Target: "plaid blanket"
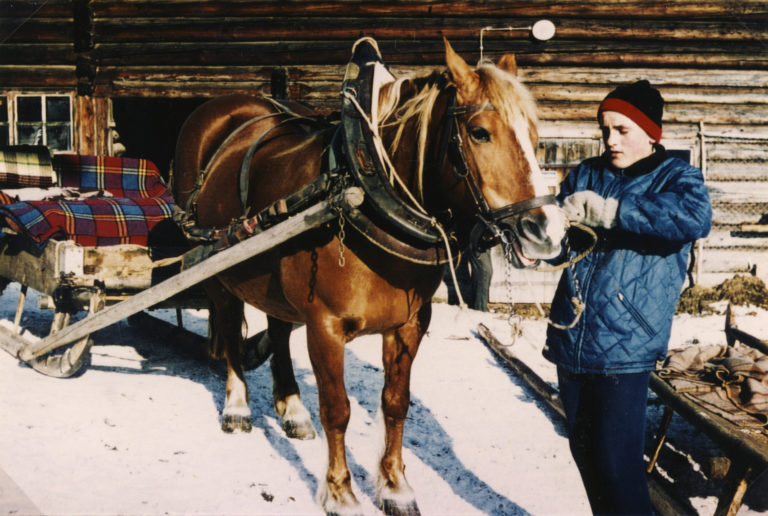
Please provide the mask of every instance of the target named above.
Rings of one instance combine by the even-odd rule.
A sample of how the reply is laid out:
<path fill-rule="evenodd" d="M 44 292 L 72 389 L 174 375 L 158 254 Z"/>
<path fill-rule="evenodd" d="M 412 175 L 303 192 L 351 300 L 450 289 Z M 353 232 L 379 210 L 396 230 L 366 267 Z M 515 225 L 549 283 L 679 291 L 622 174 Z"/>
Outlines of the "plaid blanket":
<path fill-rule="evenodd" d="M 148 236 L 155 225 L 162 221 L 172 218 L 173 200 L 155 165 L 146 160 L 101 156 L 73 155 L 57 155 L 54 159 L 54 167 L 59 175 L 61 186 L 75 188 L 82 192 L 107 192 L 113 197 L 91 196 L 82 199 L 74 198 L 19 202 L 0 206 L 0 223 L 19 233 L 28 235 L 36 242 L 43 244 L 50 238 L 69 239 L 86 246 L 105 246 L 123 244 L 147 245 Z"/>
<path fill-rule="evenodd" d="M 48 148 L 39 146 L 18 146 L 10 148 L 0 148 L 0 188 L 49 187 L 53 185 L 55 177 Z"/>

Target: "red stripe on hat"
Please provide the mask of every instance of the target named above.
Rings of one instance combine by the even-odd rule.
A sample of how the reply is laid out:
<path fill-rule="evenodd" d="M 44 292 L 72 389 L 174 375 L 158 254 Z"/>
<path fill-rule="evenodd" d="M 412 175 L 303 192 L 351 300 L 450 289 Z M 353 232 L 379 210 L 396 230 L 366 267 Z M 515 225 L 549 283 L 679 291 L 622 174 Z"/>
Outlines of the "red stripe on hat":
<path fill-rule="evenodd" d="M 618 112 L 628 117 L 632 120 L 657 142 L 660 142 L 662 134 L 662 128 L 655 123 L 644 113 L 634 105 L 624 100 L 616 98 L 607 98 L 602 102 L 598 111 L 598 115 L 605 111 L 613 111 Z"/>

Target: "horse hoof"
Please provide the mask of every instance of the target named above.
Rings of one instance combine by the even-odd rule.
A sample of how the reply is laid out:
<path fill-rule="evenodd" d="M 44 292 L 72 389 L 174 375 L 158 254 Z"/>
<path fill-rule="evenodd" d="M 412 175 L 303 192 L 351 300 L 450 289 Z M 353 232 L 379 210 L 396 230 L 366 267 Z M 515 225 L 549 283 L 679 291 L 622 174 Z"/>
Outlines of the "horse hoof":
<path fill-rule="evenodd" d="M 404 503 L 389 499 L 381 501 L 381 509 L 383 513 L 389 516 L 420 516 L 420 511 L 415 500 Z"/>
<path fill-rule="evenodd" d="M 287 437 L 295 439 L 306 440 L 314 439 L 316 436 L 316 432 L 310 420 L 302 421 L 287 420 L 283 422 L 283 428 L 287 436 Z"/>
<path fill-rule="evenodd" d="M 252 424 L 249 416 L 233 415 L 222 415 L 221 428 L 225 433 L 244 432 L 246 433 L 252 431 Z"/>

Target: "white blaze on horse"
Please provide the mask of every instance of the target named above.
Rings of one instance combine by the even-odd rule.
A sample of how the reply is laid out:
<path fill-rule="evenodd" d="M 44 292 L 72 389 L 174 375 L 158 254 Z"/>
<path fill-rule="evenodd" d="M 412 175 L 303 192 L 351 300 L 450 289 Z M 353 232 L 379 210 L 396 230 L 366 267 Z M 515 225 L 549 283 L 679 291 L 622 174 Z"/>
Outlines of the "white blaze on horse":
<path fill-rule="evenodd" d="M 340 212 L 338 221 L 322 225 L 216 276 L 205 285 L 211 300 L 212 352 L 227 359 L 228 371 L 222 426 L 226 431 L 249 430 L 251 423 L 243 365 L 243 303 L 248 303 L 268 314 L 267 341 L 273 352 L 274 404 L 289 436 L 304 438 L 315 435 L 308 413 L 301 402 L 287 346 L 293 324 L 306 325 L 308 349 L 317 383 L 321 421 L 328 444 L 328 465 L 318 496 L 327 513 L 359 512 L 346 459 L 345 433 L 351 412 L 344 382 L 344 345 L 359 335 L 381 333 L 385 382 L 380 401 L 386 437 L 379 465 L 378 504 L 387 514 L 419 514 L 415 498 L 406 480 L 401 452 L 403 431 L 409 404 L 411 366 L 431 318 L 431 299 L 439 285 L 447 257 L 446 245 L 457 251 L 475 239 L 488 246 L 503 241 L 511 261 L 520 268 L 559 255 L 567 224 L 546 188 L 534 154 L 537 122 L 533 98 L 517 79 L 514 58 L 506 55 L 497 64 L 470 68 L 445 41 L 447 70 L 424 76 L 399 78 L 372 89 L 370 82 L 355 83 L 354 71 L 367 65 L 364 59 L 351 68 L 341 125 L 324 122 L 302 106 L 239 95 L 213 99 L 192 114 L 179 135 L 174 175 L 174 193 L 178 204 L 188 208 L 200 228 L 222 228 L 245 213 L 258 213 L 310 185 L 330 189 L 360 181 L 368 194 L 361 209 Z M 362 39 L 355 51 L 372 51 L 376 44 Z M 374 105 L 375 118 L 368 126 L 366 100 Z M 356 96 L 358 87 L 372 93 L 373 99 Z M 333 168 L 346 158 L 348 165 Z"/>

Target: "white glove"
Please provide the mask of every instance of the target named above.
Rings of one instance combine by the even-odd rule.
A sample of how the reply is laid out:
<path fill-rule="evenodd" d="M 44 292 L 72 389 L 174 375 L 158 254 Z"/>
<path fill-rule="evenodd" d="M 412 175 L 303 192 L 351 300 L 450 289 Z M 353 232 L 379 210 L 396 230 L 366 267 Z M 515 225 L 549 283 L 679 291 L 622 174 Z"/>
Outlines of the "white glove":
<path fill-rule="evenodd" d="M 608 229 L 614 227 L 617 223 L 618 200 L 611 198 L 605 198 L 593 191 L 589 190 L 585 190 L 576 192 L 565 198 L 562 207 L 569 219 L 574 222 L 580 222 L 592 227 L 600 227 Z"/>

